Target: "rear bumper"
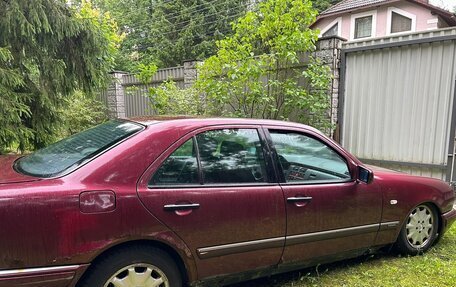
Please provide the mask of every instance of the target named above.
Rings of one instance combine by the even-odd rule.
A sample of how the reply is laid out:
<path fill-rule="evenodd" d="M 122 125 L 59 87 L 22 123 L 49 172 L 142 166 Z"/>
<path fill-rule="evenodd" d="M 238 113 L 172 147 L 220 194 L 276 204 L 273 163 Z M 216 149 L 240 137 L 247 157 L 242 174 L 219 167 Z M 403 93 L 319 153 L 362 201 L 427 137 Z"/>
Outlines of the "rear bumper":
<path fill-rule="evenodd" d="M 38 268 L 7 270 L 0 270 L 0 287 L 71 287 L 75 286 L 78 279 L 82 276 L 83 272 L 87 269 L 88 265 L 84 264 L 85 265 L 58 266 Z"/>
<path fill-rule="evenodd" d="M 456 221 L 456 210 L 454 207 L 452 210 L 446 213 L 442 214 L 442 234 L 450 228 L 452 224 Z"/>

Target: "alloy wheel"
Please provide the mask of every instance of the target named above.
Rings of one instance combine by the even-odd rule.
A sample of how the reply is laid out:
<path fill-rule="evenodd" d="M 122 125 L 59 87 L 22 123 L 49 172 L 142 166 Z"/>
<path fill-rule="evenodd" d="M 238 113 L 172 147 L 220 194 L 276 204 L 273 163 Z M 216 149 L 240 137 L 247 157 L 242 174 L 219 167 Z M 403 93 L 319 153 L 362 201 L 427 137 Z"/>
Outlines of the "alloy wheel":
<path fill-rule="evenodd" d="M 113 275 L 104 285 L 104 287 L 169 287 L 169 281 L 163 271 L 156 267 L 152 265 L 148 264 L 134 264 L 126 267 L 120 270 Z"/>
<path fill-rule="evenodd" d="M 411 247 L 416 249 L 420 249 L 426 246 L 431 239 L 434 229 L 434 223 L 435 221 L 434 214 L 428 206 L 424 205 L 420 205 L 413 210 L 410 214 L 407 220 L 406 229 L 406 234 L 407 240 Z"/>

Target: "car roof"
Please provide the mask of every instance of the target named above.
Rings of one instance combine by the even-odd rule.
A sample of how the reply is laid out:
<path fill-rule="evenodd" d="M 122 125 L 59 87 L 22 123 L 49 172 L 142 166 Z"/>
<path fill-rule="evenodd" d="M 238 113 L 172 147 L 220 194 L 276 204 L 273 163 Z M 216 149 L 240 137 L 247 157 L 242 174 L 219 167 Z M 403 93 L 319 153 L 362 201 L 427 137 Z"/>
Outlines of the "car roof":
<path fill-rule="evenodd" d="M 286 121 L 263 119 L 241 118 L 217 118 L 193 116 L 144 116 L 140 117 L 126 118 L 128 120 L 147 126 L 149 126 L 161 123 L 167 123 L 171 124 L 176 127 L 179 126 L 186 126 L 191 125 L 197 127 L 201 127 L 209 125 L 222 125 L 226 124 L 231 125 L 267 125 L 274 126 L 291 127 L 304 128 L 318 133 L 322 132 L 310 126 L 298 123 Z"/>
<path fill-rule="evenodd" d="M 359 160 L 354 157 L 329 137 L 319 130 L 310 126 L 298 123 L 285 121 L 264 119 L 238 118 L 215 118 L 191 116 L 147 116 L 143 117 L 126 119 L 143 125 L 145 125 L 150 132 L 161 130 L 173 130 L 185 133 L 194 130 L 205 127 L 213 126 L 234 125 L 255 125 L 259 126 L 261 125 L 274 127 L 275 125 L 279 129 L 294 128 L 303 130 L 302 129 L 325 138 L 331 142 L 336 146 L 338 146 L 342 152 L 354 160 L 355 162 L 360 163 Z"/>

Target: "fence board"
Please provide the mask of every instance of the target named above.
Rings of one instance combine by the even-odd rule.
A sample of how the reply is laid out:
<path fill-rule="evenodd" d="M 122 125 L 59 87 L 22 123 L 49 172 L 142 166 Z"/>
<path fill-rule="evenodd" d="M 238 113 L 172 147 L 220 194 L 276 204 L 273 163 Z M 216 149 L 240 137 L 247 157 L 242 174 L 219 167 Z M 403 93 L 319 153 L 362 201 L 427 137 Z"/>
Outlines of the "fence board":
<path fill-rule="evenodd" d="M 395 42 L 397 46 L 369 49 L 347 53 L 346 61 L 345 96 L 342 145 L 362 159 L 399 163 L 382 165 L 414 174 L 430 176 L 445 179 L 449 145 L 454 91 L 454 81 L 456 77 L 456 40 L 447 40 L 435 41 L 436 35 L 429 35 L 429 42 L 421 42 L 416 44 L 400 45 L 401 41 L 408 41 L 418 36 L 402 37 L 400 42 L 385 39 L 372 41 L 371 45 L 387 42 Z M 362 46 L 369 47 L 365 44 L 346 44 L 347 48 Z M 448 30 L 442 33 L 453 34 L 456 30 Z M 438 32 L 437 37 L 443 32 Z"/>

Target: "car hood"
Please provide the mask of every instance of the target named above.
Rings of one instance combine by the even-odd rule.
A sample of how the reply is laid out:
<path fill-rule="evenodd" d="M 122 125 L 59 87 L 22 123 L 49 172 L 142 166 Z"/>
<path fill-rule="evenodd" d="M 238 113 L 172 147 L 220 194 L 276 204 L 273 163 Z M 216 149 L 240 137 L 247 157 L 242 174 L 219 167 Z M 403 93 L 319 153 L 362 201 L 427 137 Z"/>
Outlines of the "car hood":
<path fill-rule="evenodd" d="M 404 174 L 403 172 L 389 169 L 373 165 L 365 165 L 369 168 L 375 173 L 373 174 L 379 173 L 383 173 Z"/>
<path fill-rule="evenodd" d="M 8 155 L 6 156 L 0 156 L 0 184 L 15 183 L 35 181 L 40 180 L 40 178 L 38 178 L 21 174 L 17 172 L 13 169 L 13 166 L 14 162 L 19 156 Z"/>

